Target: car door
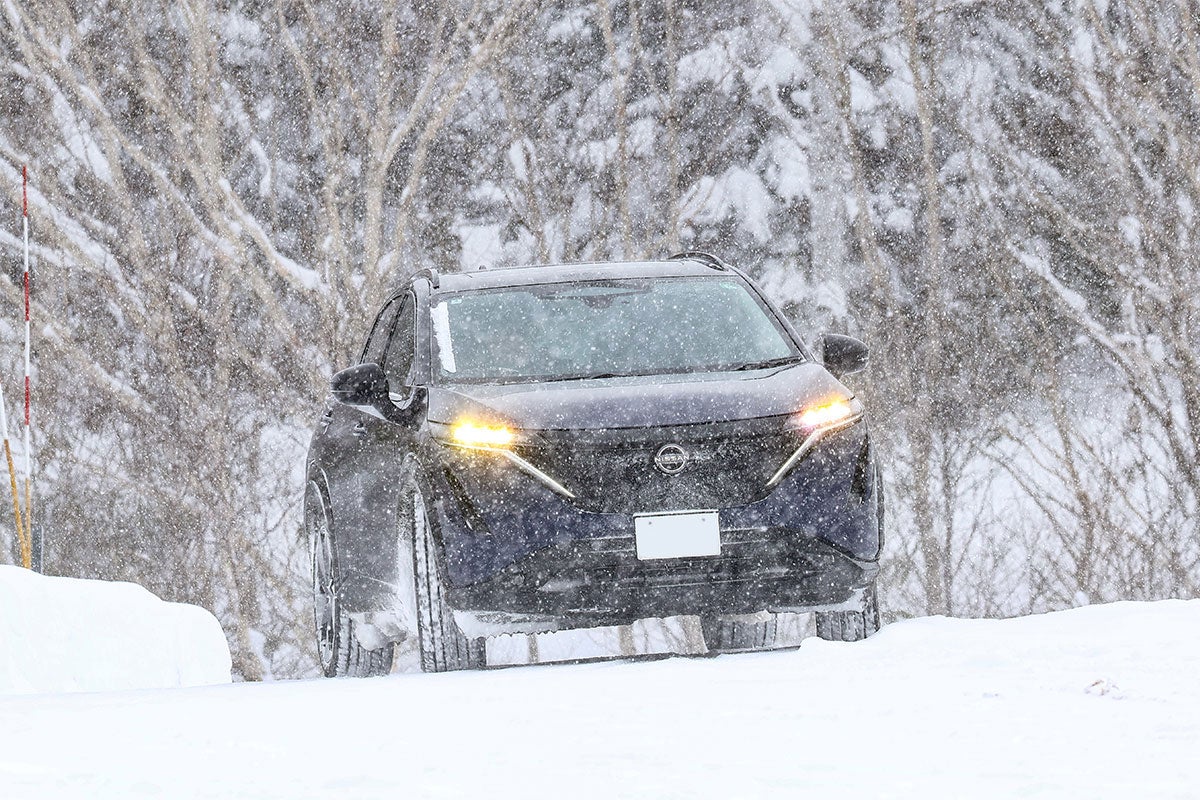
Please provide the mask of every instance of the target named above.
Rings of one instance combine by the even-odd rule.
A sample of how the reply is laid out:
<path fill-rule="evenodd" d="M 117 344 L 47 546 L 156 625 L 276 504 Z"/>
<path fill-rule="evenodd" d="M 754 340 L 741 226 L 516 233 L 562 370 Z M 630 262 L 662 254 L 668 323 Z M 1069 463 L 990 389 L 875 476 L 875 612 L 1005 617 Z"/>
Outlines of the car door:
<path fill-rule="evenodd" d="M 330 499 L 333 526 L 342 549 L 357 538 L 361 523 L 360 509 L 363 497 L 362 474 L 364 459 L 364 443 L 367 431 L 364 425 L 365 413 L 351 406 L 340 403 L 329 396 L 319 429 L 320 448 L 314 450 L 314 458 L 323 470 Z M 389 299 L 377 316 L 359 359 L 359 363 L 374 362 L 381 363 L 403 299 L 402 295 Z M 343 558 L 344 567 L 353 568 L 354 560 Z"/>
<path fill-rule="evenodd" d="M 371 412 L 352 409 L 356 417 L 351 432 L 356 449 L 349 459 L 348 473 L 353 475 L 356 502 L 344 510 L 343 515 L 355 532 L 351 546 L 355 551 L 349 559 L 366 576 L 386 583 L 393 580 L 395 569 L 394 558 L 396 541 L 399 477 L 405 455 L 413 449 L 415 425 L 408 423 L 400 413 L 389 419 Z M 410 292 L 399 297 L 399 307 L 381 355 L 369 354 L 370 358 L 378 358 L 389 382 L 389 396 L 397 411 L 402 411 L 415 401 L 412 373 L 415 342 L 416 306 L 414 295 Z"/>

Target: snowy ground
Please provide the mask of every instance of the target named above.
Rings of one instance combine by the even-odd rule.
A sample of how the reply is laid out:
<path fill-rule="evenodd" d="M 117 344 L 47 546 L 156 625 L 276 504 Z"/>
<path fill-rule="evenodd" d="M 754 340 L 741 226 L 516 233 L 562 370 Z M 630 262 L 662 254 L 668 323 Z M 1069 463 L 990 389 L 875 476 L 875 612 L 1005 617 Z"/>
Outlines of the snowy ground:
<path fill-rule="evenodd" d="M 1199 600 L 1099 606 L 1009 621 L 917 620 L 892 625 L 867 642 L 847 644 L 808 640 L 796 651 L 700 659 L 530 667 L 480 673 L 224 686 L 176 690 L 0 698 L 0 795 L 7 800 L 30 798 L 316 798 L 763 797 L 916 797 L 1195 798 L 1200 792 L 1200 608 Z"/>

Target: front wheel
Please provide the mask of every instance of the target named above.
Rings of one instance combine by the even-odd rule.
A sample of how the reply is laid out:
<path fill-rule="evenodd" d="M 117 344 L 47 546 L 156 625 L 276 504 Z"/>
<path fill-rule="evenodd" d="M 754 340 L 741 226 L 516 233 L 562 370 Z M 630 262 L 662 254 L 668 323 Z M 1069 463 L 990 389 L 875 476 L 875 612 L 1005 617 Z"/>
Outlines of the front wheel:
<path fill-rule="evenodd" d="M 700 618 L 701 628 L 705 645 L 708 653 L 713 655 L 733 652 L 743 652 L 772 649 L 776 647 L 777 635 L 777 615 L 769 612 L 753 615 L 727 616 L 705 615 Z"/>
<path fill-rule="evenodd" d="M 305 515 L 310 538 L 314 619 L 319 665 L 325 677 L 368 677 L 388 674 L 392 665 L 393 647 L 390 643 L 376 650 L 370 650 L 362 646 L 355 631 L 354 621 L 344 611 L 339 596 L 337 583 L 338 569 L 336 547 L 325 509 L 319 498 L 310 496 Z"/>
<path fill-rule="evenodd" d="M 859 641 L 877 632 L 881 626 L 881 619 L 877 596 L 876 581 L 872 580 L 870 584 L 864 589 L 859 610 L 816 612 L 816 629 L 819 638 L 834 641 Z M 881 473 L 876 462 L 876 488 L 877 506 L 876 511 L 879 551 L 881 555 L 885 536 L 885 508 Z"/>
<path fill-rule="evenodd" d="M 403 495 L 404 502 L 399 515 L 400 560 L 411 552 L 413 601 L 421 669 L 425 672 L 440 672 L 483 668 L 486 664 L 485 639 L 467 637 L 459 627 L 447 599 L 426 498 L 414 469 L 410 469 Z"/>
<path fill-rule="evenodd" d="M 858 641 L 864 639 L 878 631 L 881 626 L 881 622 L 875 583 L 873 581 L 863 592 L 860 610 L 816 612 L 816 629 L 819 638 L 832 641 Z"/>

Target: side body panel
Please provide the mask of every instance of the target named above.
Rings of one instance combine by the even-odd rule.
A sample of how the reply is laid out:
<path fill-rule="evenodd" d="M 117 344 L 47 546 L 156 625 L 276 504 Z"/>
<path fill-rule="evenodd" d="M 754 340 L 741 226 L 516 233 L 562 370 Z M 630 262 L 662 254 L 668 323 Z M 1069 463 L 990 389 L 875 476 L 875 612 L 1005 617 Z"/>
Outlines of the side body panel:
<path fill-rule="evenodd" d="M 348 611 L 371 611 L 387 605 L 393 592 L 396 570 L 397 510 L 400 504 L 398 479 L 405 457 L 415 449 L 416 433 L 423 419 L 427 395 L 424 386 L 398 385 L 392 387 L 396 407 L 386 420 L 378 411 L 366 410 L 327 400 L 326 412 L 310 447 L 308 478 L 327 488 L 340 573 L 340 597 Z M 420 335 L 418 326 L 410 381 L 427 371 L 426 360 L 420 353 L 428 348 L 427 336 Z M 416 319 L 421 319 L 427 292 L 415 292 Z M 377 357 L 386 358 L 392 344 L 388 344 Z"/>

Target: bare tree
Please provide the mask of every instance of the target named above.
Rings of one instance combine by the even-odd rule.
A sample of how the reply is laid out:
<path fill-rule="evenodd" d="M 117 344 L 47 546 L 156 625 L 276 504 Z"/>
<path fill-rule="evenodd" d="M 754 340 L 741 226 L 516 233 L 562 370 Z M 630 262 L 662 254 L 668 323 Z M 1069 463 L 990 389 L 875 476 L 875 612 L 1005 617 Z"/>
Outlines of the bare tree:
<path fill-rule="evenodd" d="M 366 313 L 390 283 L 416 267 L 406 238 L 430 164 L 432 145 L 471 82 L 507 47 L 528 3 L 341 5 L 336 9 L 280 0 L 251 15 L 199 1 L 168 9 L 127 2 L 96 11 L 56 0 L 5 4 L 0 49 L 21 68 L 20 125 L 3 126 L 0 158 L 34 168 L 40 273 L 70 275 L 71 293 L 43 294 L 37 317 L 55 322 L 43 338 L 40 383 L 46 395 L 89 399 L 82 410 L 64 401 L 41 418 L 50 426 L 44 472 L 68 481 L 87 463 L 91 476 L 62 503 L 46 500 L 57 528 L 105 531 L 82 540 L 58 535 L 50 552 L 51 569 L 137 579 L 169 597 L 198 602 L 218 612 L 229 633 L 238 674 L 251 679 L 266 675 L 280 641 L 306 655 L 296 531 L 299 490 L 280 458 L 302 453 L 305 418 L 324 391 L 320 375 L 347 359 Z M 74 431 L 91 426 L 107 443 L 94 451 Z M 108 523 L 109 500 L 118 507 Z"/>

